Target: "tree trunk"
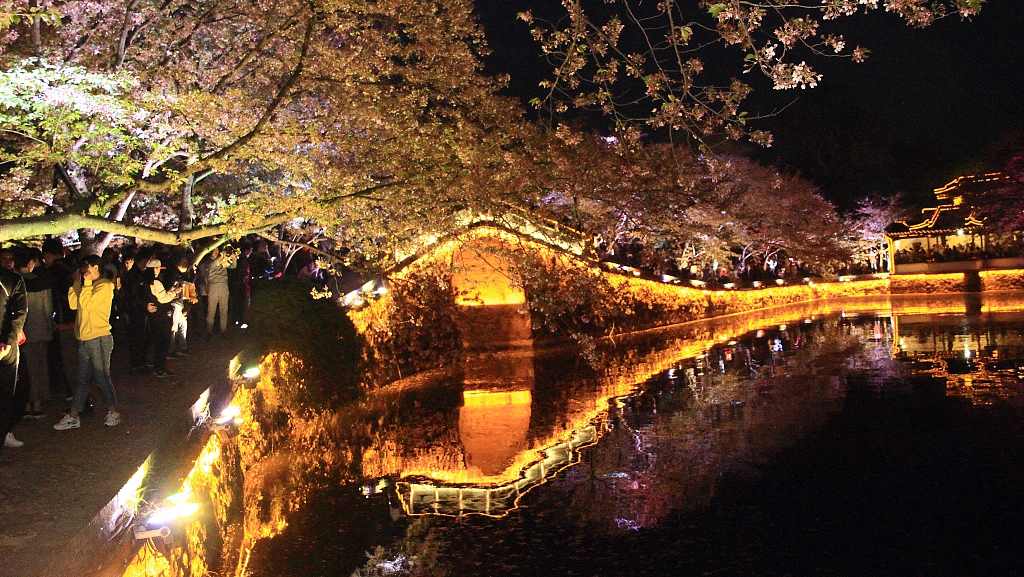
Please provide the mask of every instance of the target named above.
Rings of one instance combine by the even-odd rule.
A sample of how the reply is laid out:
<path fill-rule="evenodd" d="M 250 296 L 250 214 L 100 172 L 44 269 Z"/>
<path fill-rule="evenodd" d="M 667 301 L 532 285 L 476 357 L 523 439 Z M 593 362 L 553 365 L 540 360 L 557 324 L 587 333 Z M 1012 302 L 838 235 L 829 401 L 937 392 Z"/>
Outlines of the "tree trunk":
<path fill-rule="evenodd" d="M 179 210 L 179 230 L 185 231 L 193 229 L 194 223 L 194 209 L 192 201 L 192 192 L 197 179 L 195 175 L 189 177 L 182 190 L 181 202 Z"/>
<path fill-rule="evenodd" d="M 126 215 L 128 209 L 136 193 L 132 191 L 120 204 L 113 216 L 115 222 L 122 222 Z M 101 255 L 109 245 L 114 235 L 111 231 L 104 231 L 96 246 L 97 254 Z"/>

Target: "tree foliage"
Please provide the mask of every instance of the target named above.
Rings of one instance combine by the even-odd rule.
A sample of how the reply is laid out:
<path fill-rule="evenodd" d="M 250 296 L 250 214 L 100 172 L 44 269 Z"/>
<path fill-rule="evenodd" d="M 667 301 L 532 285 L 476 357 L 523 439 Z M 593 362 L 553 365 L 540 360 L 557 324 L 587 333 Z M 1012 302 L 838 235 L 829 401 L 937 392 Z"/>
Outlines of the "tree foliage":
<path fill-rule="evenodd" d="M 7 55 L 14 63 L 3 77 L 3 92 L 17 97 L 3 101 L 3 142 L 9 173 L 48 201 L 45 218 L 25 219 L 40 210 L 5 205 L 6 215 L 22 217 L 4 224 L 3 238 L 63 232 L 69 225 L 104 227 L 119 202 L 165 209 L 144 211 L 130 220 L 158 231 L 176 230 L 179 241 L 281 223 L 300 213 L 330 226 L 359 224 L 362 231 L 429 214 L 439 224 L 500 172 L 502 153 L 517 119 L 515 107 L 496 95 L 496 81 L 480 73 L 480 56 L 486 49 L 468 2 L 357 1 L 213 2 L 139 2 L 87 2 L 63 4 L 61 25 L 44 27 L 37 47 L 15 40 Z M 53 99 L 77 90 L 103 105 L 84 109 L 77 98 Z M 179 219 L 183 213 L 203 215 L 191 234 Z M 34 76 L 37 86 L 35 94 L 21 84 Z M 45 111 L 29 105 L 42 94 Z M 50 180 L 51 171 L 76 177 Z M 37 53 L 32 60 L 14 59 L 18 54 Z M 75 122 L 63 126 L 60 117 L 72 115 Z M 145 228 L 132 231 L 147 237 Z"/>
<path fill-rule="evenodd" d="M 582 0 L 562 0 L 562 12 L 547 19 L 528 11 L 520 14 L 551 64 L 552 74 L 542 83 L 546 93 L 533 103 L 557 114 L 576 109 L 596 110 L 613 118 L 623 138 L 638 140 L 643 130 L 665 130 L 702 141 L 721 134 L 733 139 L 747 138 L 760 145 L 771 146 L 772 135 L 751 125 L 753 118 L 744 105 L 755 82 L 740 80 L 740 75 L 755 74 L 767 79 L 775 90 L 815 88 L 823 76 L 814 66 L 814 60 L 841 58 L 863 63 L 870 52 L 836 32 L 837 23 L 856 15 L 878 11 L 893 13 L 913 27 L 925 27 L 954 13 L 965 19 L 979 13 L 984 0 L 826 0 L 818 2 L 793 2 L 789 0 L 702 0 L 696 1 L 672 0 L 644 3 L 627 0 L 608 0 L 599 7 Z"/>
<path fill-rule="evenodd" d="M 703 268 L 716 260 L 723 264 L 735 259 L 741 271 L 754 260 L 764 263 L 784 253 L 788 257 L 819 263 L 845 259 L 848 254 L 843 239 L 846 228 L 834 208 L 809 181 L 738 156 L 696 154 L 686 147 L 664 143 L 629 145 L 615 139 L 563 134 L 563 139 L 551 139 L 534 164 L 545 169 L 531 178 L 542 185 L 535 194 L 534 203 L 586 232 L 596 235 L 608 246 L 638 239 L 649 249 L 657 248 L 662 255 Z"/>
<path fill-rule="evenodd" d="M 564 0 L 565 18 L 551 25 L 524 13 L 540 46 L 556 66 L 540 104 L 552 109 L 596 108 L 609 115 L 620 129 L 617 142 L 599 140 L 563 125 L 543 126 L 527 122 L 519 105 L 499 93 L 505 79 L 484 75 L 482 61 L 488 50 L 470 0 L 281 0 L 273 3 L 232 0 L 143 0 L 72 2 L 10 1 L 3 6 L 0 21 L 0 241 L 93 230 L 167 243 L 231 237 L 276 226 L 315 226 L 317 237 L 341 239 L 371 260 L 386 260 L 415 238 L 451 230 L 466 211 L 500 211 L 510 207 L 543 208 L 610 239 L 638 236 L 697 261 L 724 259 L 738 250 L 741 267 L 750 258 L 768 259 L 780 251 L 809 260 L 835 258 L 838 221 L 832 207 L 805 181 L 735 156 L 717 158 L 676 144 L 641 139 L 643 131 L 700 138 L 719 133 L 769 143 L 769 136 L 754 130 L 742 105 L 751 86 L 729 77 L 756 71 L 768 76 L 778 89 L 812 86 L 820 77 L 803 59 L 828 55 L 861 60 L 867 53 L 824 29 L 829 21 L 884 9 L 919 27 L 952 13 L 970 17 L 980 8 L 980 0 L 836 0 L 806 5 L 777 1 L 610 3 L 608 10 L 592 11 L 579 0 Z M 706 47 L 734 46 L 742 56 L 738 64 L 707 72 Z"/>

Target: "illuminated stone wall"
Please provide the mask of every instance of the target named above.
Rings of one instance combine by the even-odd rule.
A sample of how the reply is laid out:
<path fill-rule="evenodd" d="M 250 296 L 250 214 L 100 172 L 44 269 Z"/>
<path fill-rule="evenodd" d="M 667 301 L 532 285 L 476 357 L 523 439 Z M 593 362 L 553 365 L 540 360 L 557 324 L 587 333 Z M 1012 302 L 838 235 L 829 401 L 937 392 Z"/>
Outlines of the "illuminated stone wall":
<path fill-rule="evenodd" d="M 981 280 L 983 290 L 987 291 L 1004 290 L 1019 290 L 1024 289 L 1024 270 L 1018 269 L 1013 269 L 1009 270 L 997 270 L 983 271 L 979 273 Z"/>
<path fill-rule="evenodd" d="M 418 259 L 389 274 L 392 285 L 406 291 L 405 304 L 397 301 L 392 293 L 349 315 L 373 347 L 383 350 L 378 359 L 406 358 L 401 371 L 391 371 L 391 377 L 441 365 L 452 357 L 414 349 L 424 343 L 461 343 L 461 350 L 529 346 L 532 339 L 575 339 L 612 335 L 760 309 L 817 300 L 890 294 L 924 294 L 964 292 L 967 287 L 965 273 L 903 275 L 838 282 L 805 282 L 747 290 L 711 290 L 644 279 L 605 270 L 541 236 L 517 234 L 501 227 L 479 226 L 460 235 L 437 242 Z M 1024 289 L 1024 270 L 982 271 L 981 276 L 983 290 Z M 439 289 L 416 280 L 425 276 L 447 279 L 447 295 L 426 294 Z M 401 325 L 417 333 L 417 338 L 405 338 L 392 327 Z M 433 315 L 416 317 L 416 310 L 432 309 Z M 458 333 L 438 336 L 432 333 L 442 329 Z"/>
<path fill-rule="evenodd" d="M 890 291 L 894 294 L 906 294 L 910 293 L 921 294 L 960 292 L 966 291 L 966 278 L 964 273 L 947 273 L 945 274 L 911 274 L 891 275 L 890 280 Z"/>

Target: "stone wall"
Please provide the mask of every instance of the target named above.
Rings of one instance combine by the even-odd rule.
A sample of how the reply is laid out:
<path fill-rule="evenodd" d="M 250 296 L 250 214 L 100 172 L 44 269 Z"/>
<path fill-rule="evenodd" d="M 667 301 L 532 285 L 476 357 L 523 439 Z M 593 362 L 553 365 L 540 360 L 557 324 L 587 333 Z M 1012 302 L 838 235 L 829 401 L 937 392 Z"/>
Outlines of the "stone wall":
<path fill-rule="evenodd" d="M 926 274 L 892 275 L 889 280 L 890 290 L 893 294 L 905 294 L 916 293 L 920 294 L 939 293 L 966 292 L 966 273 L 959 272 L 957 273 L 935 274 Z"/>
<path fill-rule="evenodd" d="M 454 342 L 457 349 L 496 348 L 530 344 L 531 339 L 580 341 L 726 315 L 817 300 L 895 294 L 965 293 L 969 288 L 988 290 L 1024 289 L 1024 270 L 982 271 L 980 283 L 968 284 L 966 275 L 979 273 L 905 274 L 843 282 L 800 283 L 746 290 L 708 290 L 685 285 L 675 285 L 607 271 L 593 263 L 535 238 L 522 236 L 505 229 L 481 226 L 438 242 L 418 259 L 389 274 L 393 291 L 360 311 L 349 312 L 357 328 L 378 353 L 366 356 L 369 365 L 382 359 L 403 360 L 378 381 L 441 365 L 451 360 L 451 353 L 429 350 L 442 344 L 447 350 Z M 431 286 L 423 286 L 423 278 L 445 279 Z"/>
<path fill-rule="evenodd" d="M 997 270 L 983 271 L 979 273 L 981 281 L 983 291 L 1008 290 L 1020 290 L 1024 289 L 1024 270 L 1020 269 L 1012 269 L 1008 270 Z"/>

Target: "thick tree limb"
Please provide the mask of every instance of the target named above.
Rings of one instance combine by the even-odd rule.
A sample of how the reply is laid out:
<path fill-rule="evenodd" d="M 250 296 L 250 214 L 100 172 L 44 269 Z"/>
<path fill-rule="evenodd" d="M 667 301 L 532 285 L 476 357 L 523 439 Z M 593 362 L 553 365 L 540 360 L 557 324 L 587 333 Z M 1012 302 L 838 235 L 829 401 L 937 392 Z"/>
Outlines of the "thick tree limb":
<path fill-rule="evenodd" d="M 89 228 L 111 233 L 169 245 L 190 243 L 195 240 L 226 234 L 243 234 L 249 230 L 266 228 L 283 223 L 294 217 L 290 214 L 270 215 L 252 227 L 241 228 L 236 225 L 228 224 L 208 226 L 185 231 L 172 231 L 139 225 L 127 224 L 102 217 L 85 214 L 64 213 L 57 215 L 47 215 L 18 219 L 0 220 L 0 241 L 63 234 L 72 229 Z"/>
<path fill-rule="evenodd" d="M 132 192 L 120 204 L 112 216 L 115 222 L 123 222 L 129 207 L 136 193 Z M 96 246 L 96 254 L 102 254 L 106 249 L 115 234 L 109 231 L 104 231 Z"/>

